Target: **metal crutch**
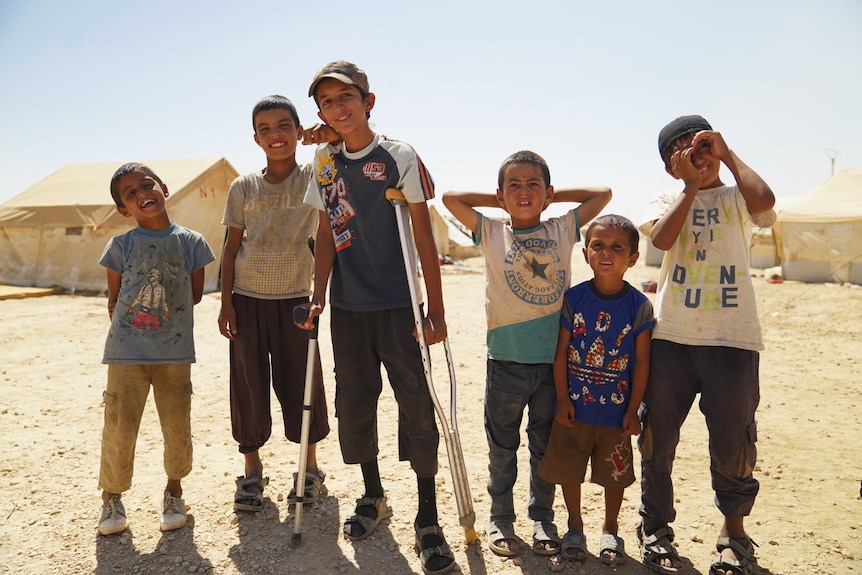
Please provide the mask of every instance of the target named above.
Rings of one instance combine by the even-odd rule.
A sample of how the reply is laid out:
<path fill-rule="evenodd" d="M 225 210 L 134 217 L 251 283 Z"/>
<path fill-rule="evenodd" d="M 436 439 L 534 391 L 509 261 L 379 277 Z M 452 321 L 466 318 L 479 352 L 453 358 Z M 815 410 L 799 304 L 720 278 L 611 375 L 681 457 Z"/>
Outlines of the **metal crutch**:
<path fill-rule="evenodd" d="M 303 401 L 303 408 L 301 428 L 299 465 L 296 480 L 296 497 L 294 530 L 291 540 L 291 545 L 295 547 L 301 544 L 302 535 L 301 531 L 303 510 L 305 477 L 307 465 L 307 452 L 312 412 L 313 381 L 318 347 L 318 340 L 319 315 L 313 319 L 314 327 L 309 332 L 309 338 Z M 306 307 L 296 306 L 293 311 L 293 321 L 299 325 L 305 322 L 310 312 Z M 314 253 L 314 238 L 308 237 L 308 248 Z"/>
<path fill-rule="evenodd" d="M 445 353 L 448 366 L 450 383 L 450 411 L 451 427 L 438 400 L 432 379 L 429 348 L 424 337 L 422 317 L 418 301 L 416 280 L 417 276 L 414 251 L 410 239 L 408 226 L 407 203 L 400 189 L 391 188 L 386 190 L 386 197 L 395 209 L 402 251 L 410 293 L 415 325 L 422 357 L 424 373 L 434 408 L 443 429 L 446 448 L 452 476 L 460 525 L 464 528 L 466 544 L 479 540 L 474 527 L 475 515 L 456 420 L 456 384 L 454 367 L 448 337 L 444 342 Z"/>

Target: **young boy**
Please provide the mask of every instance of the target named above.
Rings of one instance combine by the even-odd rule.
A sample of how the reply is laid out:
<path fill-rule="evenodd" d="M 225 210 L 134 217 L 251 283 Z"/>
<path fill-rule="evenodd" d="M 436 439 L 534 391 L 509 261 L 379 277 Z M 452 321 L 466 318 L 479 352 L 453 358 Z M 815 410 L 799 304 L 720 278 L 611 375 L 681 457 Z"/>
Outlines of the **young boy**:
<path fill-rule="evenodd" d="M 644 547 L 644 565 L 660 573 L 674 573 L 682 567 L 679 555 L 671 544 L 675 535 L 669 525 L 676 518 L 671 473 L 680 429 L 698 392 L 709 431 L 710 468 L 716 504 L 725 518 L 717 544 L 719 557 L 709 568 L 710 575 L 748 574 L 754 561 L 753 544 L 743 526 L 744 517 L 750 514 L 759 486 L 752 473 L 756 463 L 756 430 L 755 411 L 759 401 L 758 361 L 763 345 L 749 269 L 749 249 L 753 226 L 769 227 L 775 222 L 774 195 L 763 179 L 740 159 L 703 117 L 695 115 L 676 118 L 660 131 L 658 147 L 667 173 L 684 183 L 683 191 L 665 191 L 649 204 L 641 229 L 659 249 L 666 250 L 661 268 L 656 301 L 657 321 L 653 334 L 649 383 L 645 394 L 644 431 L 638 440 L 642 456 L 642 522 L 637 532 Z M 731 171 L 737 185 L 725 185 L 718 174 L 722 163 Z"/>
<path fill-rule="evenodd" d="M 102 362 L 108 364 L 107 388 L 103 395 L 105 408 L 99 483 L 103 501 L 98 528 L 103 536 L 120 532 L 128 525 L 120 496 L 131 487 L 136 439 L 149 390 L 152 386 L 164 438 L 164 467 L 168 477 L 161 508 L 160 528 L 164 531 L 178 529 L 186 523 L 186 508 L 182 496 L 181 480 L 192 470 L 192 446 L 190 424 L 191 393 L 190 366 L 195 360 L 193 333 L 193 305 L 201 301 L 204 284 L 204 267 L 216 258 L 201 234 L 173 223 L 168 215 L 165 204 L 169 189 L 151 169 L 141 163 L 127 163 L 114 173 L 110 183 L 110 192 L 120 214 L 136 219 L 138 227 L 109 241 L 100 260 L 107 269 L 108 311 L 111 321 Z"/>
<path fill-rule="evenodd" d="M 446 192 L 443 201 L 448 210 L 471 231 L 475 242 L 483 251 L 487 277 L 486 303 L 488 352 L 484 420 L 490 455 L 488 489 L 492 502 L 487 530 L 490 548 L 497 554 L 510 557 L 520 553 L 514 527 L 513 487 L 517 476 L 517 453 L 520 442 L 520 428 L 524 409 L 529 406 L 527 431 L 530 456 L 530 500 L 528 515 L 534 523 L 532 551 L 543 556 L 559 553 L 560 541 L 553 519 L 554 486 L 538 476 L 537 471 L 544 454 L 553 419 L 554 391 L 553 365 L 562 296 L 570 284 L 571 253 L 580 236 L 579 226 L 595 217 L 611 198 L 610 188 L 581 188 L 554 192 L 547 163 L 538 155 L 528 150 L 510 155 L 499 167 L 497 193 Z M 542 222 L 539 216 L 551 202 L 582 202 L 565 215 Z M 509 212 L 511 224 L 484 217 L 476 207 L 497 207 Z"/>
<path fill-rule="evenodd" d="M 341 144 L 321 146 L 315 153 L 312 178 L 304 201 L 321 211 L 315 253 L 314 290 L 306 329 L 323 309 L 330 271 L 331 330 L 336 377 L 336 415 L 339 419 L 339 440 L 345 464 L 360 464 L 366 493 L 357 501 L 355 513 L 346 520 L 343 531 L 352 541 L 367 538 L 382 520 L 392 515 L 379 476 L 376 412 L 382 385 L 380 364 L 385 365 L 399 408 L 399 459 L 410 461 L 418 481 L 418 510 L 413 527 L 424 573 L 443 574 L 454 568 L 454 557 L 438 524 L 435 481 L 439 436 L 418 345 L 412 335 L 414 324 L 410 294 L 399 239 L 395 210 L 384 195 L 387 188 L 400 188 L 408 203 L 428 298 L 427 316 L 423 327 L 428 345 L 444 340 L 446 331 L 439 264 L 426 201 L 433 197 L 433 183 L 417 153 L 407 145 L 374 133 L 367 122 L 376 101 L 364 72 L 351 62 L 338 61 L 325 65 L 313 78 L 309 91 L 319 109 L 319 117 L 342 137 Z"/>
<path fill-rule="evenodd" d="M 272 425 L 270 406 L 270 382 L 282 409 L 285 435 L 289 441 L 300 443 L 303 399 L 307 360 L 308 336 L 292 322 L 292 308 L 309 300 L 314 259 L 306 241 L 317 233 L 317 211 L 301 202 L 311 174 L 311 165 L 297 165 L 295 152 L 303 131 L 294 105 L 285 97 L 273 94 L 258 101 L 252 111 L 254 142 L 265 152 L 267 165 L 264 169 L 237 178 L 231 185 L 222 222 L 228 227 L 222 265 L 222 304 L 218 320 L 220 332 L 230 340 L 230 399 L 233 436 L 245 458 L 244 475 L 237 477 L 234 510 L 258 512 L 263 508 L 262 492 L 269 479 L 264 476 L 259 450 L 270 437 Z M 316 446 L 329 432 L 327 409 L 319 355 L 314 366 L 312 415 L 307 452 L 307 470 L 304 480 L 304 501 L 313 502 L 325 494 L 324 473 L 316 460 Z M 288 497 L 289 502 L 295 502 L 298 482 L 294 472 L 294 486 Z"/>
<path fill-rule="evenodd" d="M 604 563 L 617 566 L 626 560 L 623 538 L 618 536 L 618 518 L 625 488 L 634 482 L 631 436 L 640 434 L 638 411 L 647 382 L 651 332 L 655 320 L 651 301 L 623 279 L 625 271 L 637 263 L 639 235 L 635 224 L 619 215 L 604 215 L 593 221 L 587 229 L 583 254 L 594 274 L 593 279 L 567 290 L 560 319 L 559 336 L 554 364 L 557 405 L 554 423 L 539 473 L 546 480 L 561 485 L 569 515 L 568 530 L 563 539 L 562 552 L 568 559 L 585 562 L 587 550 L 581 513 L 581 485 L 585 478 L 587 463 L 591 464 L 591 481 L 605 487 L 605 517 L 598 558 Z"/>

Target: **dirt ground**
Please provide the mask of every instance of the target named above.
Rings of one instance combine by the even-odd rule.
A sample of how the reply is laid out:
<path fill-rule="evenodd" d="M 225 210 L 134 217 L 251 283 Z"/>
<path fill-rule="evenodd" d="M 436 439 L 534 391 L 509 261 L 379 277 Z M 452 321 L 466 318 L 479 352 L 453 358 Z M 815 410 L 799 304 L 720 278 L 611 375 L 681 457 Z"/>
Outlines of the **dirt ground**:
<path fill-rule="evenodd" d="M 228 401 L 228 344 L 217 332 L 218 294 L 207 294 L 196 309 L 197 364 L 193 367 L 194 470 L 183 482 L 190 517 L 186 528 L 162 534 L 158 528 L 158 507 L 165 480 L 161 455 L 161 436 L 151 399 L 139 435 L 133 488 L 123 496 L 129 520 L 129 530 L 115 536 L 101 537 L 96 530 L 100 501 L 97 483 L 106 368 L 100 362 L 108 322 L 105 297 L 66 295 L 0 301 L 0 432 L 0 571 L 17 574 L 127 574 L 198 573 L 220 575 L 290 573 L 422 573 L 413 549 L 416 480 L 407 463 L 397 462 L 394 401 L 387 387 L 380 404 L 381 473 L 395 515 L 367 540 L 353 544 L 341 536 L 341 525 L 363 490 L 359 468 L 342 464 L 332 416 L 333 433 L 319 445 L 319 458 L 328 475 L 329 495 L 316 505 L 305 507 L 301 546 L 290 546 L 295 514 L 286 501 L 299 449 L 285 440 L 278 427 L 262 452 L 266 473 L 271 479 L 262 513 L 236 515 L 232 509 L 235 476 L 242 473 L 242 459 L 231 436 Z M 759 411 L 758 476 L 762 489 L 747 529 L 758 544 L 760 574 L 852 574 L 862 570 L 862 414 L 862 363 L 862 288 L 790 282 L 772 284 L 758 276 L 755 281 L 767 349 L 761 356 L 762 403 Z M 490 502 L 486 492 L 487 447 L 481 420 L 485 365 L 484 277 L 480 258 L 444 267 L 444 296 L 457 377 L 458 423 L 481 544 L 465 546 L 442 440 L 437 481 L 442 525 L 455 553 L 458 571 L 475 575 L 610 572 L 595 557 L 602 519 L 601 490 L 589 483 L 584 490 L 586 532 L 591 555 L 585 566 L 535 555 L 529 550 L 532 528 L 527 518 L 527 449 L 522 447 L 516 497 L 518 534 L 524 542 L 522 555 L 514 560 L 497 557 L 487 548 L 484 532 Z M 706 574 L 721 520 L 711 498 L 704 420 L 696 408 L 686 422 L 675 468 L 678 517 L 674 525 L 685 574 Z M 639 486 L 629 488 L 619 523 L 632 559 L 616 571 L 621 574 L 644 573 L 635 535 Z M 335 394 L 327 314 L 323 316 L 320 340 L 330 406 Z M 440 345 L 434 348 L 436 390 L 448 414 L 448 379 Z M 657 278 L 658 269 L 637 265 L 626 278 L 634 285 Z M 558 489 L 557 522 L 563 532 L 567 515 Z M 575 257 L 574 279 L 586 278 L 587 267 Z"/>

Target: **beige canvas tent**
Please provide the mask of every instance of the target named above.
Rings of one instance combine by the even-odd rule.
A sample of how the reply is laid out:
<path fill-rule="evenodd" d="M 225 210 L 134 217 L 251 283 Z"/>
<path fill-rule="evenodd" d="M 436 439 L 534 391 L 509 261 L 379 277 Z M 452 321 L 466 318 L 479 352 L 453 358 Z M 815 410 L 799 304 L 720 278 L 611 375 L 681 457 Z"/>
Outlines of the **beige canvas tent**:
<path fill-rule="evenodd" d="M 482 255 L 479 247 L 474 245 L 469 230 L 447 213 L 445 215 L 441 214 L 437 207 L 432 204 L 428 208 L 432 225 L 432 229 L 439 256 L 448 256 L 457 260 L 461 260 Z"/>
<path fill-rule="evenodd" d="M 784 279 L 817 282 L 835 281 L 841 283 L 848 282 L 862 284 L 862 169 L 846 169 L 831 177 L 806 195 L 780 210 L 774 232 Z"/>
<path fill-rule="evenodd" d="M 136 222 L 118 213 L 109 192 L 111 174 L 124 162 L 67 165 L 0 206 L 0 282 L 20 286 L 52 287 L 59 286 L 72 291 L 103 291 L 106 287 L 106 272 L 98 261 L 109 238 L 132 229 Z M 167 184 L 170 194 L 166 205 L 173 221 L 203 234 L 217 256 L 217 260 L 206 267 L 205 291 L 214 291 L 217 286 L 220 257 L 224 240 L 224 227 L 220 224 L 230 183 L 239 174 L 225 158 L 143 161 Z"/>

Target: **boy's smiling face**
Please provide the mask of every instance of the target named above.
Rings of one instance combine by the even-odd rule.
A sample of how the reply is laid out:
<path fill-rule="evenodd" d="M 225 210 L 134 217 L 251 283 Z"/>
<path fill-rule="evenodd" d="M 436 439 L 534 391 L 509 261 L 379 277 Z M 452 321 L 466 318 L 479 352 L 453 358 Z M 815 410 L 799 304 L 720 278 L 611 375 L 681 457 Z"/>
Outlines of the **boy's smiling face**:
<path fill-rule="evenodd" d="M 301 125 L 297 126 L 290 111 L 280 108 L 267 109 L 257 113 L 254 120 L 255 128 L 254 140 L 263 150 L 268 158 L 272 160 L 286 160 L 295 156 L 298 140 L 302 139 L 303 129 Z"/>
<path fill-rule="evenodd" d="M 639 254 L 630 244 L 630 238 L 628 232 L 620 228 L 596 224 L 592 226 L 583 251 L 586 261 L 593 271 L 597 281 L 601 280 L 610 284 L 621 283 L 624 274 L 627 269 L 635 265 Z"/>
<path fill-rule="evenodd" d="M 541 224 L 540 216 L 542 212 L 549 204 L 553 196 L 553 186 L 546 186 L 542 169 L 537 165 L 525 163 L 513 163 L 506 168 L 503 180 L 503 190 L 497 189 L 497 199 L 501 207 L 507 211 L 511 217 L 513 229 L 530 229 Z"/>
<path fill-rule="evenodd" d="M 164 222 L 170 223 L 166 213 L 165 200 L 169 194 L 166 186 L 161 185 L 149 174 L 145 170 L 137 169 L 120 177 L 117 186 L 123 206 L 116 209 L 125 217 L 133 217 L 142 228 L 159 230 L 167 227 Z"/>
<path fill-rule="evenodd" d="M 318 116 L 327 124 L 336 130 L 347 141 L 352 134 L 369 130 L 367 115 L 374 106 L 375 98 L 374 94 L 370 93 L 364 96 L 356 86 L 344 83 L 334 78 L 326 78 L 317 85 L 315 92 L 315 96 L 319 109 Z"/>

